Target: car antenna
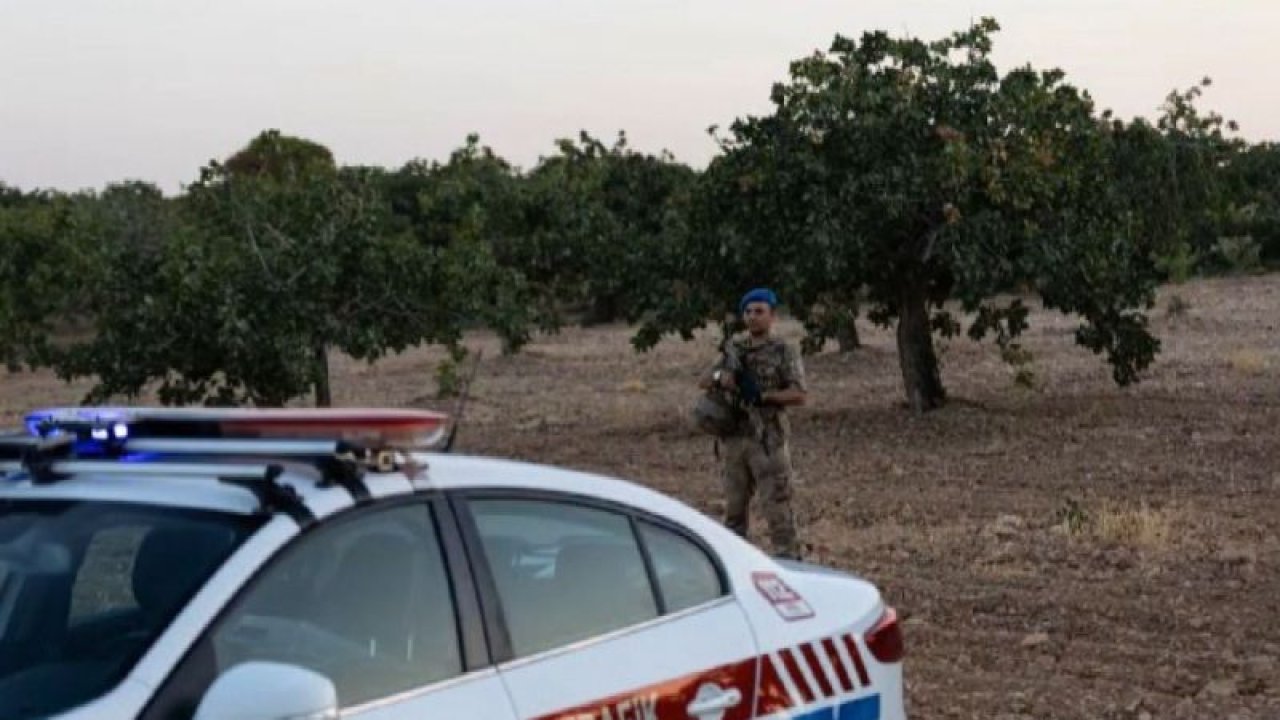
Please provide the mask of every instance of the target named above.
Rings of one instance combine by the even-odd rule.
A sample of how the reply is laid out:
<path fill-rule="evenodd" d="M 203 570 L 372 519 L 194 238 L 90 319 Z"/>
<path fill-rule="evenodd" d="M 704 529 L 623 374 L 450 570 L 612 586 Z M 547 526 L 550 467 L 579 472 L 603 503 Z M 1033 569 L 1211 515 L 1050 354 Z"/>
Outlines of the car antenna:
<path fill-rule="evenodd" d="M 447 453 L 451 451 L 454 445 L 469 395 L 471 386 L 477 373 L 484 350 L 477 350 L 472 366 L 460 393 L 452 416 L 453 420 L 447 437 L 442 447 L 442 452 Z"/>

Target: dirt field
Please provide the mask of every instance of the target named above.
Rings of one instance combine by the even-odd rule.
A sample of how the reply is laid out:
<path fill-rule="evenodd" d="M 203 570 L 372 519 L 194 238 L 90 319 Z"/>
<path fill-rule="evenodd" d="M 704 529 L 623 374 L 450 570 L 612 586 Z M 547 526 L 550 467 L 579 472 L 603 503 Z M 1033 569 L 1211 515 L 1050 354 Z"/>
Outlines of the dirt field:
<path fill-rule="evenodd" d="M 1035 390 L 1018 387 L 993 346 L 955 340 L 944 352 L 944 378 L 953 400 L 944 410 L 916 420 L 904 412 L 891 334 L 863 326 L 864 349 L 845 357 L 830 351 L 806 360 L 814 402 L 795 414 L 799 520 L 816 559 L 872 578 L 907 618 L 909 705 L 912 718 L 1280 718 L 1280 319 L 1280 276 L 1200 282 L 1166 290 L 1152 318 L 1165 350 L 1143 384 L 1116 389 L 1103 362 L 1072 343 L 1073 319 L 1037 311 L 1026 344 L 1035 355 Z M 626 476 L 677 495 L 708 513 L 719 514 L 720 503 L 711 443 L 689 431 L 684 419 L 694 376 L 713 351 L 710 338 L 665 344 L 646 356 L 631 353 L 626 329 L 574 330 L 538 341 L 520 357 L 501 358 L 489 338 L 473 339 L 486 353 L 458 450 L 550 462 Z M 338 404 L 431 405 L 434 352 L 420 350 L 370 366 L 339 361 L 334 386 Z M 83 388 L 63 386 L 48 376 L 19 375 L 0 383 L 0 415 L 8 421 L 29 404 L 76 401 Z M 1190 304 L 1179 316 L 1166 312 L 1174 293 Z"/>

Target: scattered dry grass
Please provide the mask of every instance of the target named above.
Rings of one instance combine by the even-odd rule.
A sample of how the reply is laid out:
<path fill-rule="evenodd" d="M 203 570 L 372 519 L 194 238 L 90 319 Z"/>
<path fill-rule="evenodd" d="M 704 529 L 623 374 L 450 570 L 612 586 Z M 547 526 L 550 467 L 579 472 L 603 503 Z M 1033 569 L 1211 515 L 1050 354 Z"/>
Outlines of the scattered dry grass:
<path fill-rule="evenodd" d="M 1175 532 L 1179 516 L 1178 512 L 1168 509 L 1155 509 L 1144 505 L 1136 508 L 1108 507 L 1099 511 L 1091 529 L 1096 537 L 1106 542 L 1155 549 L 1167 548 L 1176 540 Z"/>
<path fill-rule="evenodd" d="M 1167 549 L 1178 543 L 1180 537 L 1177 531 L 1184 516 L 1184 511 L 1171 508 L 1153 508 L 1144 501 L 1137 504 L 1105 500 L 1094 509 L 1074 500 L 1068 500 L 1058 511 L 1054 530 L 1060 534 L 1087 541 L 1145 549 Z"/>
<path fill-rule="evenodd" d="M 629 393 L 643 393 L 648 391 L 648 384 L 642 380 L 638 379 L 629 379 L 620 384 L 619 388 L 622 392 Z"/>
<path fill-rule="evenodd" d="M 1270 363 L 1266 355 L 1262 352 L 1255 349 L 1244 348 L 1237 350 L 1230 354 L 1228 361 L 1233 370 L 1241 373 L 1253 375 L 1260 374 L 1269 369 Z"/>

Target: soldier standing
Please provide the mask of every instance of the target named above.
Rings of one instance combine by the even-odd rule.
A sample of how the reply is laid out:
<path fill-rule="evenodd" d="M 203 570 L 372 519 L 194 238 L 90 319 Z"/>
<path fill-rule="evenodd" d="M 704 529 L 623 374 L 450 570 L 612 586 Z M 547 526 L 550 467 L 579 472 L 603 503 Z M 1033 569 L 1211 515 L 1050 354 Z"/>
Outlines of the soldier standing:
<path fill-rule="evenodd" d="M 791 505 L 792 468 L 789 449 L 790 429 L 786 408 L 805 404 L 807 396 L 802 360 L 796 348 L 773 335 L 778 301 L 774 291 L 757 287 L 742 297 L 738 307 L 748 332 L 746 337 L 734 339 L 725 350 L 737 356 L 742 371 L 736 375 L 726 369 L 724 356 L 702 377 L 699 384 L 704 390 L 715 386 L 739 393 L 745 411 L 733 432 L 723 439 L 723 476 L 726 498 L 725 525 L 745 538 L 749 525 L 750 502 L 759 489 L 763 513 L 768 523 L 775 556 L 800 560 L 801 552 Z"/>

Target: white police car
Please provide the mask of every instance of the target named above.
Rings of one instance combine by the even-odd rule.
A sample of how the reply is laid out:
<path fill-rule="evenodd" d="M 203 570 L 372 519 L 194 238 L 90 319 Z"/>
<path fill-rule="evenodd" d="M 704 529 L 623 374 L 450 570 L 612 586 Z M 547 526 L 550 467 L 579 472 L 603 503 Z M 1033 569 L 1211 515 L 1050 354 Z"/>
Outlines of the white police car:
<path fill-rule="evenodd" d="M 0 439 L 0 718 L 285 719 L 408 718 L 612 720 L 785 718 L 863 720 L 904 718 L 901 632 L 894 612 L 866 581 L 811 566 L 780 564 L 694 510 L 668 497 L 622 481 L 550 468 L 420 450 L 444 437 L 446 417 L 418 411 L 262 411 L 61 409 L 29 415 L 27 432 Z"/>

